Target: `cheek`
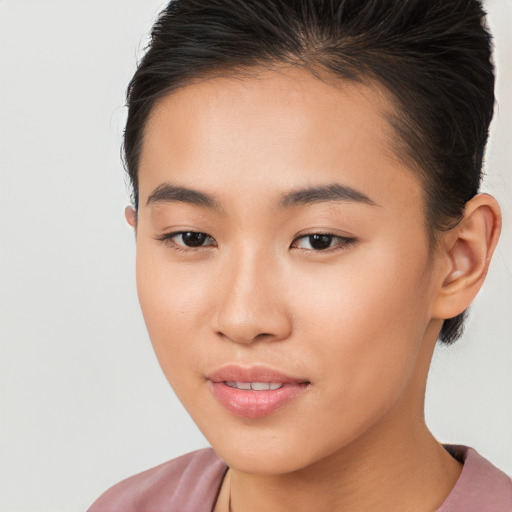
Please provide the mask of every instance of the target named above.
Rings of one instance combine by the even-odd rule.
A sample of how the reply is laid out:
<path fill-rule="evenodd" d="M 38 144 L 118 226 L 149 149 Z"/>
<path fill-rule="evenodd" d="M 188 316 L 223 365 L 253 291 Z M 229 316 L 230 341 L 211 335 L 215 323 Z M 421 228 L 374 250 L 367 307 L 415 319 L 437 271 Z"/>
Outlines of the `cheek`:
<path fill-rule="evenodd" d="M 193 367 L 192 362 L 197 351 L 201 349 L 200 345 L 205 342 L 207 325 L 207 316 L 212 306 L 212 290 L 211 281 L 201 274 L 197 267 L 172 265 L 165 256 L 165 252 L 148 247 L 143 242 L 138 244 L 137 253 L 137 286 L 139 301 L 153 347 L 164 372 L 168 379 L 179 380 L 181 373 L 190 372 Z"/>
<path fill-rule="evenodd" d="M 360 255 L 345 266 L 303 278 L 295 296 L 301 297 L 295 308 L 303 312 L 297 315 L 297 330 L 303 334 L 305 340 L 316 340 L 317 350 L 329 355 L 320 359 L 320 373 L 332 378 L 325 385 L 332 385 L 332 402 L 350 404 L 347 410 L 357 411 L 363 406 L 367 411 L 372 401 L 376 407 L 389 405 L 387 401 L 395 399 L 410 379 L 429 319 L 428 261 L 424 253 L 408 254 L 394 251 L 383 246 L 377 250 Z"/>
<path fill-rule="evenodd" d="M 295 281 L 294 290 L 296 306 L 310 313 L 298 317 L 299 323 L 305 317 L 313 327 L 323 330 L 330 326 L 339 329 L 339 334 L 352 339 L 366 339 L 368 343 L 373 344 L 372 340 L 392 331 L 405 333 L 416 326 L 418 319 L 427 319 L 429 298 L 428 283 L 428 271 L 426 259 L 394 253 L 390 251 L 378 250 L 366 253 L 361 251 L 337 266 L 319 268 L 310 272 L 302 272 Z"/>

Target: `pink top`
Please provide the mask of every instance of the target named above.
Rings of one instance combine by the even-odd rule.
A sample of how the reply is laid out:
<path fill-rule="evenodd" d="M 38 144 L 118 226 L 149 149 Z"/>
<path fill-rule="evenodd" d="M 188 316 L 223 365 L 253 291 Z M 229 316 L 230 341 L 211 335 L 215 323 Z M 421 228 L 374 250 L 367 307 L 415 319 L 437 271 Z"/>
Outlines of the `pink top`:
<path fill-rule="evenodd" d="M 124 480 L 105 492 L 91 507 L 88 512 L 211 512 L 216 501 L 227 467 L 211 448 L 193 452 L 165 463 Z M 512 512 L 512 480 L 505 474 L 471 448 L 449 445 L 444 447 L 456 458 L 464 463 L 462 472 L 455 486 L 437 512 Z"/>

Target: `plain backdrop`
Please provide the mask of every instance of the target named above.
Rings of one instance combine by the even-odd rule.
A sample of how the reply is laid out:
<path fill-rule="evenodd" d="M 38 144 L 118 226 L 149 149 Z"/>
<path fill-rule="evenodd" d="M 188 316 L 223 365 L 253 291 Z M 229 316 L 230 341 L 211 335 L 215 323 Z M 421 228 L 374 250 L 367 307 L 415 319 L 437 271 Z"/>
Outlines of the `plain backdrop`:
<path fill-rule="evenodd" d="M 151 24 L 164 2 L 155 0 L 0 0 L 0 337 L 0 512 L 82 512 L 104 489 L 123 478 L 188 451 L 207 445 L 169 388 L 154 357 L 139 310 L 134 281 L 134 238 L 124 221 L 123 210 L 128 201 L 128 190 L 120 160 L 120 140 L 125 118 L 124 91 L 145 45 Z M 496 46 L 498 104 L 487 156 L 485 189 L 498 197 L 504 212 L 504 232 L 485 287 L 475 303 L 465 337 L 453 347 L 438 349 L 431 372 L 427 400 L 427 422 L 441 441 L 469 444 L 511 475 L 512 471 L 512 158 L 511 150 L 512 104 L 512 1 L 488 0 L 487 6 Z"/>

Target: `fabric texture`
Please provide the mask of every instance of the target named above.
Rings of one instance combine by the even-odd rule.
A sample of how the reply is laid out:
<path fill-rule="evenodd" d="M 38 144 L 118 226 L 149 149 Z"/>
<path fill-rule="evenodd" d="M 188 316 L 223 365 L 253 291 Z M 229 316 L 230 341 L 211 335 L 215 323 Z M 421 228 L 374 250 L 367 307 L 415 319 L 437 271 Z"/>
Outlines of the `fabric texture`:
<path fill-rule="evenodd" d="M 446 449 L 458 460 L 464 464 L 461 474 L 454 487 L 437 512 L 512 512 L 512 480 L 504 473 L 479 454 L 476 450 L 464 446 L 450 445 L 444 445 Z"/>
<path fill-rule="evenodd" d="M 187 454 L 128 478 L 115 485 L 104 493 L 91 507 L 88 512 L 211 512 L 216 501 L 220 487 L 227 469 L 226 465 L 210 447 Z"/>
<path fill-rule="evenodd" d="M 212 512 L 225 474 L 228 467 L 210 447 L 190 453 L 133 476 L 117 484 L 103 494 L 91 507 L 87 512 Z M 464 446 L 446 445 L 445 448 L 458 460 L 464 464 L 462 472 L 456 484 L 442 505 L 436 512 L 512 512 L 512 480 L 473 449 Z"/>

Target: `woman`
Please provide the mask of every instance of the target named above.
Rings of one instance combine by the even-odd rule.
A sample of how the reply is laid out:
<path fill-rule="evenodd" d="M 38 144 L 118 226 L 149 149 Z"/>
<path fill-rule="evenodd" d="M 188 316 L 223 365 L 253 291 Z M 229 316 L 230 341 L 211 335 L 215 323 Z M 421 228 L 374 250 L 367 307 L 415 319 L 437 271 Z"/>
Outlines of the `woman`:
<path fill-rule="evenodd" d="M 125 154 L 134 194 L 125 216 L 137 235 L 137 290 L 148 330 L 162 369 L 177 395 L 213 448 L 184 456 L 122 482 L 100 497 L 89 512 L 114 511 L 382 511 L 503 511 L 512 509 L 512 481 L 471 448 L 439 445 L 427 428 L 423 413 L 426 380 L 436 340 L 449 344 L 460 336 L 465 312 L 482 285 L 500 232 L 500 210 L 494 198 L 478 193 L 484 152 L 494 101 L 490 40 L 479 1 L 328 0 L 184 0 L 171 2 L 154 25 L 151 44 L 129 87 Z"/>

